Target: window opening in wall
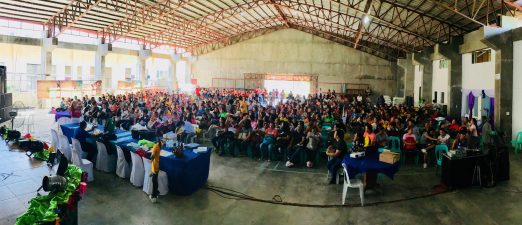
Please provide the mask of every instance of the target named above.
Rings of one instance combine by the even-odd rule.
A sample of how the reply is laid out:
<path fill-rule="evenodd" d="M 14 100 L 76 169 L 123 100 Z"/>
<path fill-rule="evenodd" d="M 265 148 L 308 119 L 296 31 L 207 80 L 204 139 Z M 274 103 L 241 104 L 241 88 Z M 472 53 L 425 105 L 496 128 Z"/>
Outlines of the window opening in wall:
<path fill-rule="evenodd" d="M 444 100 L 445 99 L 444 96 L 444 92 L 441 92 L 441 103 L 445 103 Z"/>
<path fill-rule="evenodd" d="M 40 74 L 41 70 L 41 68 L 40 64 L 27 64 L 27 73 L 30 74 Z"/>
<path fill-rule="evenodd" d="M 77 66 L 77 74 L 76 79 L 78 80 L 82 80 L 82 66 Z"/>
<path fill-rule="evenodd" d="M 472 64 L 487 62 L 491 61 L 491 49 L 487 49 L 489 50 L 482 50 L 474 51 L 472 54 Z"/>
<path fill-rule="evenodd" d="M 448 60 L 440 60 L 439 63 L 439 69 L 449 68 L 448 67 Z"/>
<path fill-rule="evenodd" d="M 71 66 L 65 66 L 65 75 L 71 75 Z"/>
<path fill-rule="evenodd" d="M 166 76 L 167 78 L 167 71 L 157 71 L 156 79 L 156 83 L 159 85 L 166 85 L 164 83 Z"/>
<path fill-rule="evenodd" d="M 112 68 L 105 68 L 105 78 L 104 82 L 105 84 L 105 88 L 111 88 L 112 80 Z"/>
<path fill-rule="evenodd" d="M 434 99 L 438 104 L 437 94 L 436 90 L 434 93 Z"/>

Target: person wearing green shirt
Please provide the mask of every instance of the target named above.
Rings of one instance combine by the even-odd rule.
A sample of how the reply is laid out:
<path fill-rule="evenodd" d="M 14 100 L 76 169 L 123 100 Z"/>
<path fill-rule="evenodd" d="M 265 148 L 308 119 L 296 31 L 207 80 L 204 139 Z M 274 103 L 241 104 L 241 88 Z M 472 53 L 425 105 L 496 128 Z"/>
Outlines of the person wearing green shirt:
<path fill-rule="evenodd" d="M 332 123 L 334 119 L 332 115 L 330 114 L 332 113 L 326 113 L 326 115 L 324 117 L 324 122 L 331 123 Z"/>
<path fill-rule="evenodd" d="M 221 108 L 219 108 L 220 114 L 219 112 L 219 117 L 221 117 L 226 118 L 227 115 L 226 111 L 225 111 Z"/>

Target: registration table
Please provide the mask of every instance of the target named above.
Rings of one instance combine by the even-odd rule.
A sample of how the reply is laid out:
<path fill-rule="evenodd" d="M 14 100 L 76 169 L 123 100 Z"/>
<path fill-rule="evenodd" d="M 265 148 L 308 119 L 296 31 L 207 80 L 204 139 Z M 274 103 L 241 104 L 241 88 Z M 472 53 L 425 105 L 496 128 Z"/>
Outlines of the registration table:
<path fill-rule="evenodd" d="M 359 173 L 365 173 L 365 188 L 373 188 L 376 184 L 377 179 L 377 174 L 380 173 L 384 174 L 393 180 L 394 174 L 398 172 L 400 163 L 400 161 L 395 163 L 396 164 L 391 164 L 379 161 L 379 153 L 375 154 L 368 154 L 361 158 L 351 158 L 349 154 L 346 154 L 342 162 L 346 164 L 349 178 L 352 179 Z"/>
<path fill-rule="evenodd" d="M 57 112 L 55 115 L 55 122 L 57 122 L 60 118 L 64 117 L 69 118 L 71 118 L 71 116 L 69 112 L 67 111 L 63 111 L 61 112 Z"/>
<path fill-rule="evenodd" d="M 206 153 L 195 153 L 190 149 L 184 149 L 185 156 L 182 158 L 175 158 L 173 154 L 165 147 L 162 150 L 159 163 L 160 169 L 166 173 L 168 177 L 169 187 L 169 191 L 177 195 L 187 196 L 193 193 L 206 183 L 209 173 L 211 149 L 209 147 Z M 118 138 L 119 139 L 109 142 L 115 146 L 120 146 L 125 151 L 130 151 L 135 152 L 137 148 L 126 146 L 130 143 L 138 143 L 139 140 L 132 138 L 131 132 L 115 129 L 115 133 Z M 79 124 L 60 125 L 64 135 L 70 139 L 74 133 L 74 129 L 78 128 Z M 103 126 L 99 125 L 96 129 L 103 130 Z M 148 157 L 150 157 L 151 153 L 147 152 Z M 95 141 L 96 140 L 91 140 L 88 142 Z"/>

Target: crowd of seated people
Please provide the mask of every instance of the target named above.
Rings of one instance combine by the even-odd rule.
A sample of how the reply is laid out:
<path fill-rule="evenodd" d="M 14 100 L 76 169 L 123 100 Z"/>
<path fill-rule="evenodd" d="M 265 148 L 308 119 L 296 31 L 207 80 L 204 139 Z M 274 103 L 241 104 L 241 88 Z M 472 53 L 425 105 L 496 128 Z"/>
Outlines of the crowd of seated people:
<path fill-rule="evenodd" d="M 202 88 L 197 87 L 193 95 L 173 93 L 142 93 L 118 95 L 105 94 L 97 98 L 84 96 L 82 99 L 64 100 L 64 105 L 73 113 L 77 114 L 80 108 L 85 121 L 101 123 L 111 118 L 120 129 L 129 130 L 135 124 L 165 132 L 174 131 L 179 135 L 181 141 L 187 142 L 196 135 L 195 124 L 205 132 L 210 133 L 215 152 L 222 156 L 228 154 L 240 157 L 246 156 L 250 148 L 253 155 L 261 160 L 282 160 L 288 168 L 299 162 L 301 157 L 306 157 L 306 167 L 312 167 L 318 151 L 332 158 L 327 165 L 329 170 L 334 171 L 341 166 L 342 159 L 349 151 L 344 140 L 348 133 L 353 133 L 353 148 L 364 147 L 370 154 L 388 145 L 390 136 L 399 138 L 402 151 L 407 154 L 407 161 L 411 162 L 417 151 L 424 154 L 424 168 L 427 167 L 427 154 L 434 150 L 436 145 L 446 145 L 450 148 L 475 147 L 478 140 L 477 123 L 475 119 L 458 124 L 454 120 L 443 123 L 436 120 L 443 115 L 437 104 L 423 105 L 419 108 L 402 106 L 372 105 L 369 96 L 364 100 L 361 95 L 350 100 L 347 95 L 321 90 L 307 96 L 294 95 L 291 91 L 286 95 L 284 91 L 260 89 L 243 91 L 224 89 Z"/>

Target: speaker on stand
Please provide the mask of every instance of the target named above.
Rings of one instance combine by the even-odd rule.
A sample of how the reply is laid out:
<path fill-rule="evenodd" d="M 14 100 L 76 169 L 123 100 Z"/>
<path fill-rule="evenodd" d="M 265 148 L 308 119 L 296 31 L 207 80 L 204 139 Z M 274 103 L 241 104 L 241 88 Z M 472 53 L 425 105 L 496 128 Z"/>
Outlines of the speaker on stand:
<path fill-rule="evenodd" d="M 12 93 L 7 93 L 6 68 L 5 66 L 0 66 L 0 123 L 10 120 L 9 112 L 12 110 Z"/>

